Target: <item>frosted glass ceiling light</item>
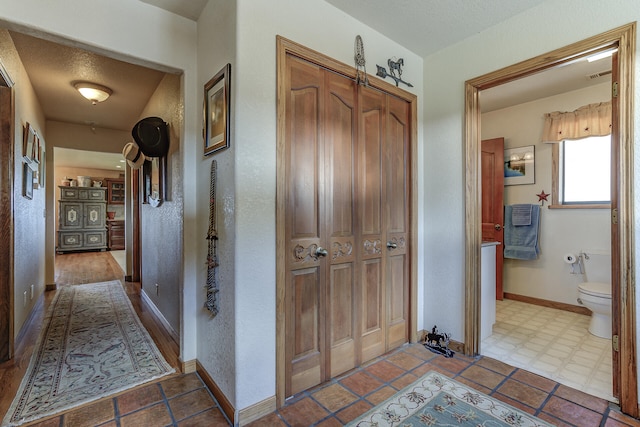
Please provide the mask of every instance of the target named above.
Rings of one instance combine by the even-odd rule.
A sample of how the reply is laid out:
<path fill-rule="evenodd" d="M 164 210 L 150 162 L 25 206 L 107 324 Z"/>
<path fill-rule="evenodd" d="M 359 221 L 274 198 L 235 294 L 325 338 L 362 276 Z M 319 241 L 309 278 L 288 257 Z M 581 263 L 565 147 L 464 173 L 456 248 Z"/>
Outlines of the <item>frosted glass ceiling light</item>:
<path fill-rule="evenodd" d="M 78 82 L 73 86 L 78 90 L 82 96 L 91 101 L 94 106 L 99 102 L 103 102 L 112 94 L 112 90 L 110 88 L 100 85 L 92 83 L 84 82 Z"/>

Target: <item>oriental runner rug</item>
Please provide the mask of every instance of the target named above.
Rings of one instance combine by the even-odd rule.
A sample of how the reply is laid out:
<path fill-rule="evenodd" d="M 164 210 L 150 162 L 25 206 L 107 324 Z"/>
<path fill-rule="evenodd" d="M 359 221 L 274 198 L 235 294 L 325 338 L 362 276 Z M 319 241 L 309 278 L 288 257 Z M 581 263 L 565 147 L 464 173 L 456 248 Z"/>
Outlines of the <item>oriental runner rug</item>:
<path fill-rule="evenodd" d="M 436 372 L 432 371 L 347 425 L 351 427 L 373 427 L 398 426 L 402 427 L 421 426 L 443 426 L 492 427 L 507 426 L 530 427 L 549 427 L 553 425 L 466 386 Z"/>
<path fill-rule="evenodd" d="M 25 375 L 14 400 L 3 421 L 2 426 L 15 426 L 59 413 L 172 373 L 174 369 L 166 362 L 136 314 L 120 282 L 111 281 L 98 283 L 62 287 L 57 292 L 46 313 L 42 329 Z"/>

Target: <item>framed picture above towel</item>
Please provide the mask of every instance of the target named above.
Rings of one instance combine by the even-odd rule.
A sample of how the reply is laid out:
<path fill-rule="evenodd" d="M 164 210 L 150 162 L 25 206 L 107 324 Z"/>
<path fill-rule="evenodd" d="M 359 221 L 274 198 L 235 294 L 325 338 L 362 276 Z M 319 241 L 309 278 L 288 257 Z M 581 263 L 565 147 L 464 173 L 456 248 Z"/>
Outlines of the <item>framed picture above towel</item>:
<path fill-rule="evenodd" d="M 535 184 L 535 145 L 521 147 L 508 149 L 504 149 L 504 185 Z"/>

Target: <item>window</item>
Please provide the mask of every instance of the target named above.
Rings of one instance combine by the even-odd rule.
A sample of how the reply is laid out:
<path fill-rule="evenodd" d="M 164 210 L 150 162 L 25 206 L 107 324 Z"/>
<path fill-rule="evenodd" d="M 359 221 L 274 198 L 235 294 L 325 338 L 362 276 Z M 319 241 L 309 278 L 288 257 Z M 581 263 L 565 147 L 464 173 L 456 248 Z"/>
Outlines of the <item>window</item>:
<path fill-rule="evenodd" d="M 611 155 L 611 139 L 608 135 L 572 140 L 566 140 L 559 143 L 554 150 L 554 163 L 558 164 L 556 180 L 558 200 L 554 200 L 554 204 L 570 207 L 572 205 L 580 205 L 574 207 L 587 207 L 583 205 L 610 205 Z M 555 163 L 556 151 L 559 162 Z"/>

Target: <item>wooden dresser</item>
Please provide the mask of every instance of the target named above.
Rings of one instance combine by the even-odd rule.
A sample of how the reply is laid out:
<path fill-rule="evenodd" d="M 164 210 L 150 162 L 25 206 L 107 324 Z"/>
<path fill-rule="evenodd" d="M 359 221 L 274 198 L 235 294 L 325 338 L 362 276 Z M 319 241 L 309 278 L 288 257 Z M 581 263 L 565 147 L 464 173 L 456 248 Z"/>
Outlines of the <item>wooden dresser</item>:
<path fill-rule="evenodd" d="M 107 250 L 106 218 L 106 187 L 74 187 L 60 186 L 58 240 L 57 252 L 89 250 Z"/>
<path fill-rule="evenodd" d="M 108 219 L 107 222 L 108 246 L 110 250 L 125 250 L 125 224 L 124 220 L 112 220 Z"/>

